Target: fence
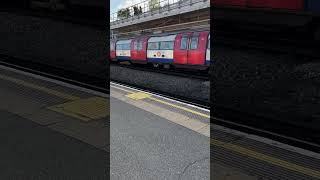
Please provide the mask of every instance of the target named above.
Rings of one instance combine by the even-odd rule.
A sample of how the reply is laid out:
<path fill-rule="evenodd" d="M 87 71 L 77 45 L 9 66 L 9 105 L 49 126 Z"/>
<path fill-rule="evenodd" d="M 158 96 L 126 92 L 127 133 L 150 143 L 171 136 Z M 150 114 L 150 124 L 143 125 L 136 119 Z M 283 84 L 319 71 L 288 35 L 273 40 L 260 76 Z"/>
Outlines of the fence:
<path fill-rule="evenodd" d="M 208 1 L 209 4 L 209 0 L 146 0 L 126 8 L 120 9 L 116 12 L 111 13 L 110 16 L 110 22 L 113 23 L 129 20 L 132 20 L 141 18 L 159 13 L 164 13 L 162 12 L 170 11 L 174 9 L 178 9 L 187 6 L 192 6 L 193 4 L 202 3 Z"/>

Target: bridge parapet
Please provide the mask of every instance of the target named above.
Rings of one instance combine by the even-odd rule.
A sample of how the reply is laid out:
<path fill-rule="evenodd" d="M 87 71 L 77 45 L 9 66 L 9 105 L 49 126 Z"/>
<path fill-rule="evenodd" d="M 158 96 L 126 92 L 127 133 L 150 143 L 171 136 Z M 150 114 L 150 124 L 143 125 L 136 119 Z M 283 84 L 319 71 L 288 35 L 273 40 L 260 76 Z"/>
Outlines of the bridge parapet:
<path fill-rule="evenodd" d="M 155 20 L 171 16 L 202 10 L 210 7 L 210 0 L 146 0 L 142 2 L 129 7 L 110 14 L 110 28 L 111 30 L 119 28 L 133 25 L 141 23 Z"/>

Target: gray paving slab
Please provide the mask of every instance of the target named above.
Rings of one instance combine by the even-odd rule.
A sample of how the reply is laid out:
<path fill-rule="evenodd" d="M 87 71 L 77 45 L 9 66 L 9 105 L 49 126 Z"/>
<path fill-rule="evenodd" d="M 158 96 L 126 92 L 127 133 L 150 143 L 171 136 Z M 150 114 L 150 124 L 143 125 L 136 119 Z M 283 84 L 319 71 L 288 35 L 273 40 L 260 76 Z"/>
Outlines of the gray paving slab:
<path fill-rule="evenodd" d="M 79 122 L 79 120 L 71 119 L 70 120 L 54 124 L 49 126 L 52 129 L 62 133 L 76 138 L 80 140 L 89 144 L 93 145 L 98 148 L 101 148 L 109 143 L 109 128 L 101 127 L 97 127 L 96 123 L 92 125 L 91 123 Z M 102 118 L 101 122 L 106 120 L 103 119 Z"/>
<path fill-rule="evenodd" d="M 31 180 L 44 179 L 49 180 L 53 179 L 66 180 L 88 180 L 93 179 L 102 180 L 107 179 L 108 175 L 107 167 L 108 163 L 108 157 L 106 152 L 75 139 L 54 131 L 47 127 L 41 126 L 29 120 L 24 119 L 19 116 L 4 111 L 0 111 L 0 117 L 1 121 L 0 130 L 0 160 L 0 179 Z"/>
<path fill-rule="evenodd" d="M 209 179 L 209 162 L 205 159 L 209 159 L 210 153 L 209 138 L 184 127 L 171 122 L 153 114 L 125 103 L 114 98 L 111 98 L 111 121 L 110 157 L 111 179 L 129 179 L 133 180 L 166 179 Z M 191 171 L 196 171 L 200 173 L 192 173 L 192 176 L 187 176 L 183 174 Z M 199 161 L 196 166 L 192 166 L 195 162 Z"/>

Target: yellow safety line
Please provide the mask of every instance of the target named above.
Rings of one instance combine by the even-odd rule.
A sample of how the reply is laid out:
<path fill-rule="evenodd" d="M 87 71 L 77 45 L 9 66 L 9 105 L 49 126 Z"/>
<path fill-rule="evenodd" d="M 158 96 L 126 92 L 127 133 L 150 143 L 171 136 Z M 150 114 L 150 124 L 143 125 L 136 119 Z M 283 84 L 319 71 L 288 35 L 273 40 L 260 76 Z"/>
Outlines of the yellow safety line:
<path fill-rule="evenodd" d="M 195 111 L 187 108 L 183 107 L 167 102 L 151 97 L 146 97 L 157 102 L 168 105 L 169 106 L 171 106 L 175 108 L 179 109 L 195 114 L 206 118 L 210 118 L 210 115 L 209 115 Z"/>
<path fill-rule="evenodd" d="M 246 156 L 262 161 L 290 170 L 316 178 L 320 178 L 320 171 L 319 171 L 301 166 L 293 163 L 289 162 L 273 157 L 245 148 L 242 147 L 234 144 L 228 143 L 213 139 L 211 139 L 211 144 L 231 151 L 236 152 L 245 156 Z"/>
<path fill-rule="evenodd" d="M 160 100 L 151 96 L 145 98 L 148 98 L 155 101 L 166 105 L 171 106 L 175 108 L 183 110 L 187 112 L 191 112 L 190 113 L 198 115 L 206 118 L 210 118 L 210 115 L 209 115 L 195 111 L 188 108 L 187 108 L 173 104 L 162 100 Z M 133 91 L 127 90 L 119 87 L 113 86 L 114 88 L 119 89 L 126 92 L 131 93 L 136 93 Z"/>
<path fill-rule="evenodd" d="M 44 87 L 34 84 L 18 79 L 2 75 L 0 75 L 0 79 L 12 82 L 26 87 L 30 88 L 50 94 L 64 99 L 71 100 L 77 100 L 81 98 L 74 96 L 60 92 Z"/>

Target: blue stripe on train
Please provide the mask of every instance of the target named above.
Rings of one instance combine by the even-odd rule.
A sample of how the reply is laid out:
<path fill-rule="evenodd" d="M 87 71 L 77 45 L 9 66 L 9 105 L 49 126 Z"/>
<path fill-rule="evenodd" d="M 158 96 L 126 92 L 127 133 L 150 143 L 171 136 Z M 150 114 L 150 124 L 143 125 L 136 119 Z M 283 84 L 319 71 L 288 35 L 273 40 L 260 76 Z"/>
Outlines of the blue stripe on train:
<path fill-rule="evenodd" d="M 162 63 L 173 63 L 173 59 L 165 58 L 147 58 L 148 63 L 149 62 Z"/>
<path fill-rule="evenodd" d="M 130 56 L 117 56 L 117 60 L 120 61 L 126 61 L 130 60 Z"/>

